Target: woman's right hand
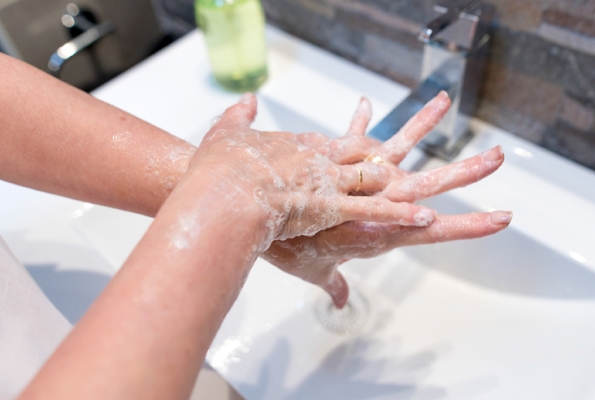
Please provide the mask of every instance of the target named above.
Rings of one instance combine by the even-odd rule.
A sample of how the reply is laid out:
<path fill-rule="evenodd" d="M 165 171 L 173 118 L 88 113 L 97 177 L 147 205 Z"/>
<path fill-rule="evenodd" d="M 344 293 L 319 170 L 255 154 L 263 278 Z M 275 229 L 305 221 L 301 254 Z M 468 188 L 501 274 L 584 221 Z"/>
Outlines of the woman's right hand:
<path fill-rule="evenodd" d="M 300 236 L 312 236 L 319 232 L 350 221 L 366 221 L 396 224 L 400 226 L 427 226 L 433 222 L 435 215 L 433 210 L 407 202 L 394 202 L 386 198 L 349 195 L 354 192 L 365 191 L 377 192 L 386 189 L 393 179 L 389 166 L 381 166 L 365 162 L 342 166 L 328 158 L 332 150 L 323 146 L 310 147 L 304 144 L 302 138 L 287 132 L 262 132 L 249 128 L 256 114 L 256 97 L 247 93 L 239 103 L 227 109 L 220 119 L 205 136 L 190 164 L 189 172 L 218 174 L 218 187 L 209 189 L 217 191 L 223 196 L 238 195 L 237 200 L 256 208 L 264 217 L 267 230 L 266 236 L 259 247 L 261 251 L 267 249 L 273 240 L 285 240 Z"/>

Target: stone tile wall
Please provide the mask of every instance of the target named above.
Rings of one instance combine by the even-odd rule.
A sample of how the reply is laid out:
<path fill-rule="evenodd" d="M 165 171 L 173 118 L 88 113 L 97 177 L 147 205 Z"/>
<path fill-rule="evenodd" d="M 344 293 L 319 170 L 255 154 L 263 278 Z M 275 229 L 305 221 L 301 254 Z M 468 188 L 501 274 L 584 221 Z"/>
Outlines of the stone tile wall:
<path fill-rule="evenodd" d="M 493 28 L 493 38 L 478 114 L 481 118 L 595 170 L 595 0 L 484 0 L 496 6 L 497 16 Z M 432 19 L 434 0 L 262 0 L 269 22 L 287 31 L 410 87 L 418 83 L 423 47 L 416 37 L 422 24 Z"/>

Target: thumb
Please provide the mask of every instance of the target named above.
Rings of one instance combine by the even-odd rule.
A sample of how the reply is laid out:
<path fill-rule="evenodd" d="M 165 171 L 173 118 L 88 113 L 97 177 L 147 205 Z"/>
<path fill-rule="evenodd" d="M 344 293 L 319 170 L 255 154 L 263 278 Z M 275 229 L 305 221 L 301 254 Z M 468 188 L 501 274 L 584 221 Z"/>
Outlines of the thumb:
<path fill-rule="evenodd" d="M 245 93 L 236 104 L 230 107 L 224 112 L 219 122 L 213 127 L 217 129 L 248 129 L 256 117 L 257 111 L 257 104 L 256 97 L 251 93 Z"/>
<path fill-rule="evenodd" d="M 336 269 L 334 272 L 324 284 L 320 285 L 331 297 L 334 304 L 339 309 L 344 307 L 347 302 L 349 295 L 349 288 L 347 283 L 342 274 Z"/>

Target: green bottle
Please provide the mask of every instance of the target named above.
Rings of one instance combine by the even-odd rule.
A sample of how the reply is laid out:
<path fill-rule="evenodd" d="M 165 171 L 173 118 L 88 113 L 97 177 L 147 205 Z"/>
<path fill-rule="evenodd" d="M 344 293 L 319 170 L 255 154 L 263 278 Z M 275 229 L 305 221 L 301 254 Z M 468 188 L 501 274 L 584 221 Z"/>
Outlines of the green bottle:
<path fill-rule="evenodd" d="M 256 89 L 266 81 L 267 77 L 266 46 L 264 30 L 265 26 L 264 14 L 260 0 L 195 0 L 195 7 L 197 23 L 202 30 L 205 38 L 210 62 L 214 77 L 226 89 L 239 92 L 252 91 Z"/>

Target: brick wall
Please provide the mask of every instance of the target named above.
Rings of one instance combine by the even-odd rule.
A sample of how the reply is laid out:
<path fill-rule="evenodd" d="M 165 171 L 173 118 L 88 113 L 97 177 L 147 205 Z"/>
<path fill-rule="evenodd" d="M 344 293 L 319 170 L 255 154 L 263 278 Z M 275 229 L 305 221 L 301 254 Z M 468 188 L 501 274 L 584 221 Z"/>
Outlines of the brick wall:
<path fill-rule="evenodd" d="M 595 0 L 484 0 L 496 6 L 497 17 L 494 23 L 492 44 L 478 112 L 480 118 L 589 167 L 595 170 Z M 432 19 L 434 0 L 262 0 L 269 22 L 291 33 L 408 86 L 413 87 L 418 83 L 423 47 L 416 37 L 422 24 Z"/>

